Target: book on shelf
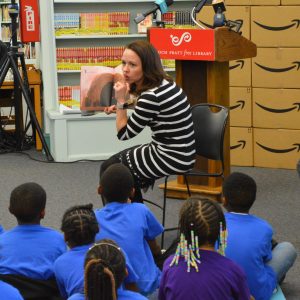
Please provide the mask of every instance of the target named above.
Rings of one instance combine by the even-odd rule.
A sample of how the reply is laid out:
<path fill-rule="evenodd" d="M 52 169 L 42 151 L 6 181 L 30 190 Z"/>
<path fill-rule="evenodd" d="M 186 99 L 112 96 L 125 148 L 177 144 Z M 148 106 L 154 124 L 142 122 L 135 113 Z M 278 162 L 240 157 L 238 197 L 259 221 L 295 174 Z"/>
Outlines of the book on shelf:
<path fill-rule="evenodd" d="M 63 104 L 60 104 L 59 107 L 59 111 L 60 113 L 65 115 L 70 114 L 81 114 L 81 111 L 79 107 L 75 108 L 70 108 L 70 107 Z"/>
<path fill-rule="evenodd" d="M 144 20 L 137 24 L 137 30 L 139 34 L 143 34 L 147 33 L 147 29 L 151 27 L 153 23 L 153 19 L 152 15 L 147 15 L 149 16 L 146 16 Z M 140 15 L 142 14 L 138 14 L 138 16 Z"/>
<path fill-rule="evenodd" d="M 95 13 L 54 13 L 54 22 L 55 34 L 56 36 L 71 35 L 125 35 L 129 33 L 130 13 L 128 12 L 99 12 Z"/>
<path fill-rule="evenodd" d="M 103 66 L 114 67 L 118 66 L 121 62 L 122 53 L 124 52 L 124 46 L 112 46 L 110 47 L 80 47 L 56 48 L 57 66 L 57 70 L 81 70 L 81 67 L 86 66 Z"/>
<path fill-rule="evenodd" d="M 192 28 L 196 26 L 192 20 L 190 11 L 170 11 L 162 15 L 162 20 L 165 24 L 165 27 L 168 28 Z"/>
<path fill-rule="evenodd" d="M 61 104 L 71 109 L 79 110 L 80 104 L 80 86 L 78 85 L 74 86 L 59 86 L 58 88 L 59 104 Z"/>

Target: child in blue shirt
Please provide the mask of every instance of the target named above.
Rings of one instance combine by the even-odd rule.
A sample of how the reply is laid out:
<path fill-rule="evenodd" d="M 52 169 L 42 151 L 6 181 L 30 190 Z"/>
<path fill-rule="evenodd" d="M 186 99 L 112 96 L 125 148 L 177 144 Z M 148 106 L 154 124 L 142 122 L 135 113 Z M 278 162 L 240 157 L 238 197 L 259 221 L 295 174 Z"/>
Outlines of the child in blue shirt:
<path fill-rule="evenodd" d="M 285 242 L 277 244 L 272 248 L 272 244 L 273 230 L 270 224 L 266 221 L 249 213 L 250 209 L 256 198 L 256 184 L 253 178 L 245 174 L 238 172 L 234 172 L 227 177 L 223 184 L 224 205 L 228 212 L 225 214 L 228 232 L 226 255 L 228 257 L 240 265 L 244 270 L 247 276 L 247 279 L 251 293 L 256 300 L 269 300 L 277 286 L 283 279 L 286 273 L 292 266 L 297 256 L 296 251 L 292 244 Z"/>
<path fill-rule="evenodd" d="M 146 300 L 146 298 L 140 294 L 135 292 L 126 290 L 122 288 L 122 283 L 127 274 L 125 259 L 124 254 L 119 246 L 114 241 L 107 239 L 103 239 L 94 244 L 88 251 L 85 258 L 84 266 L 84 292 L 77 293 L 68 298 L 70 300 L 83 300 L 87 299 L 92 300 L 110 299 L 127 300 Z"/>
<path fill-rule="evenodd" d="M 59 257 L 55 262 L 54 269 L 57 282 L 61 295 L 65 299 L 76 293 L 82 293 L 84 288 L 84 259 L 87 252 L 95 241 L 95 237 L 99 230 L 99 226 L 93 210 L 93 204 L 88 204 L 86 205 L 78 205 L 70 208 L 63 214 L 61 229 L 63 231 L 65 240 L 68 245 L 70 250 Z M 126 277 L 125 282 L 126 288 L 137 289 L 135 282 L 137 281 L 137 277 L 128 261 L 126 261 L 129 272 L 129 276 Z"/>
<path fill-rule="evenodd" d="M 96 240 L 105 238 L 109 238 L 115 240 L 125 252 L 128 256 L 135 271 L 139 277 L 137 284 L 140 292 L 145 295 L 151 294 L 158 288 L 160 279 L 161 273 L 154 261 L 153 255 L 157 255 L 161 254 L 160 247 L 156 241 L 156 237 L 162 233 L 163 228 L 149 209 L 144 204 L 138 203 L 131 203 L 129 197 L 133 196 L 134 190 L 134 181 L 132 175 L 127 167 L 122 164 L 119 163 L 109 166 L 101 176 L 98 191 L 104 198 L 106 205 L 101 209 L 97 209 L 95 213 L 100 226 L 100 232 L 96 235 Z"/>
<path fill-rule="evenodd" d="M 0 291 L 1 299 L 14 300 L 23 300 L 23 298 L 18 290 L 12 286 L 0 280 Z"/>
<path fill-rule="evenodd" d="M 45 214 L 46 196 L 45 190 L 37 183 L 29 182 L 20 185 L 13 190 L 10 197 L 9 211 L 17 218 L 18 225 L 10 230 L 5 231 L 1 236 L 0 241 L 0 274 L 12 274 L 25 276 L 33 279 L 46 280 L 54 277 L 53 269 L 55 260 L 66 251 L 66 246 L 62 234 L 53 229 L 40 225 L 40 221 L 44 218 Z"/>

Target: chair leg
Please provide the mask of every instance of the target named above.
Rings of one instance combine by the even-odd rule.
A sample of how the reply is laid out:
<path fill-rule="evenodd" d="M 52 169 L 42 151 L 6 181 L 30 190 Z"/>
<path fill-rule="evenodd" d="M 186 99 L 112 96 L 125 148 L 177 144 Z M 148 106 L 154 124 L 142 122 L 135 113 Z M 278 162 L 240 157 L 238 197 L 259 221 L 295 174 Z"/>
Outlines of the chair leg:
<path fill-rule="evenodd" d="M 186 175 L 184 175 L 184 177 L 187 189 L 189 197 L 191 197 L 191 194 L 189 186 L 188 180 Z"/>
<path fill-rule="evenodd" d="M 166 207 L 167 190 L 167 186 L 168 176 L 166 176 L 165 179 L 164 191 L 163 208 L 162 222 L 162 226 L 165 227 L 165 223 Z M 164 242 L 164 231 L 161 236 L 161 247 L 163 250 Z"/>

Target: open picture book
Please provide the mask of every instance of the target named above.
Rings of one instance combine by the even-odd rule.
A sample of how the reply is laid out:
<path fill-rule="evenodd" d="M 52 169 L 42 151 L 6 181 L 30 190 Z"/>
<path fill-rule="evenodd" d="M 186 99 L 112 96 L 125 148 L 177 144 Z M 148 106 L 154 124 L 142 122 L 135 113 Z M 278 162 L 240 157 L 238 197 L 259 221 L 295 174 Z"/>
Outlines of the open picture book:
<path fill-rule="evenodd" d="M 121 66 L 114 68 L 107 67 L 103 66 L 81 66 L 80 89 L 80 111 L 103 111 L 105 107 L 110 106 L 117 103 L 114 98 L 114 93 L 113 86 L 115 82 L 123 80 Z"/>

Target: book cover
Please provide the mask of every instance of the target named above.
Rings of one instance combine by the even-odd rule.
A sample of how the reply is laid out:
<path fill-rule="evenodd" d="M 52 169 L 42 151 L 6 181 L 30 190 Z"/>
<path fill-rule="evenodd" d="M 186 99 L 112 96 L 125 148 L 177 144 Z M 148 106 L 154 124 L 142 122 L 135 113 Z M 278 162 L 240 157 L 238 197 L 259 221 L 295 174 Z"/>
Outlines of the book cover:
<path fill-rule="evenodd" d="M 147 33 L 147 29 L 152 26 L 152 18 L 153 20 L 152 15 L 149 15 L 145 17 L 145 19 L 138 24 L 137 25 L 137 30 L 139 34 L 143 34 Z M 137 14 L 138 17 L 141 14 Z"/>
<path fill-rule="evenodd" d="M 110 106 L 116 103 L 114 96 L 114 92 L 113 87 L 114 83 L 118 81 L 123 80 L 121 65 L 114 68 L 102 66 L 87 66 L 81 67 L 80 88 L 80 107 L 81 111 L 103 111 L 105 107 Z"/>

